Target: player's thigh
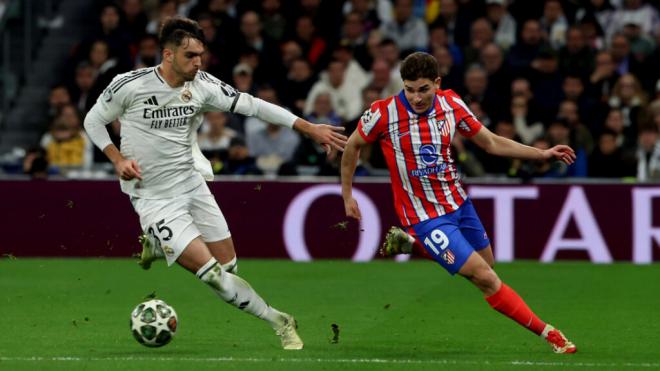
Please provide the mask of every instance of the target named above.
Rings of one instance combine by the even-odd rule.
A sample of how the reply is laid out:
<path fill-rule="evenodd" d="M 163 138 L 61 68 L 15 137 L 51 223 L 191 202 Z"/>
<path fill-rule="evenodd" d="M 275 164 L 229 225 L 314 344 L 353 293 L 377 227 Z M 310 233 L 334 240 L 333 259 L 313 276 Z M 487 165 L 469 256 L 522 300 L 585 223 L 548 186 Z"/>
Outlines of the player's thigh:
<path fill-rule="evenodd" d="M 494 267 L 494 263 L 495 263 L 494 257 L 491 245 L 489 244 L 487 247 L 476 251 L 481 257 L 490 267 Z"/>
<path fill-rule="evenodd" d="M 480 219 L 470 199 L 463 203 L 457 212 L 460 213 L 458 220 L 459 227 L 464 237 L 477 252 L 490 247 L 490 240 Z"/>
<path fill-rule="evenodd" d="M 184 249 L 177 259 L 177 263 L 194 274 L 210 260 L 211 260 L 212 256 L 207 246 L 198 236 L 192 240 Z"/>
<path fill-rule="evenodd" d="M 190 195 L 190 212 L 196 226 L 200 232 L 202 240 L 208 244 L 228 240 L 231 236 L 227 222 L 214 197 L 211 193 L 206 184 L 203 184 Z M 219 245 L 222 251 L 229 251 L 229 248 L 233 253 L 233 243 L 229 242 L 214 245 Z"/>
<path fill-rule="evenodd" d="M 450 217 L 443 216 L 441 217 L 432 219 L 414 226 L 412 226 L 419 241 L 429 255 L 452 275 L 456 274 L 474 251 L 473 247 L 469 243 L 462 234 L 457 224 L 452 222 Z"/>
<path fill-rule="evenodd" d="M 152 200 L 153 199 L 131 199 L 133 205 L 140 218 L 140 223 L 144 232 L 152 237 L 155 242 L 164 252 L 168 265 L 172 265 L 184 251 L 191 242 L 193 240 L 201 235 L 188 208 L 188 200 L 184 197 L 177 197 L 173 198 Z"/>

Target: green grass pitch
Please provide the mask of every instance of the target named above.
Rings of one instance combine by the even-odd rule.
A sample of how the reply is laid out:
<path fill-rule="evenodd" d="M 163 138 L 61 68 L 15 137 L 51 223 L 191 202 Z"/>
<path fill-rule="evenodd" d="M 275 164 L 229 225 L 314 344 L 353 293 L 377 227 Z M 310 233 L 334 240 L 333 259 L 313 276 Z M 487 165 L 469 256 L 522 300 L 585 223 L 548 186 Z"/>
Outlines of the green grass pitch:
<path fill-rule="evenodd" d="M 0 370 L 259 370 L 603 370 L 643 370 L 660 368 L 660 265 L 636 266 L 627 264 L 597 265 L 586 263 L 561 263 L 546 265 L 528 261 L 496 266 L 501 278 L 520 293 L 538 315 L 563 330 L 579 347 L 576 355 L 555 355 L 544 341 L 489 308 L 478 291 L 462 278 L 449 276 L 437 264 L 419 260 L 407 263 L 383 261 L 362 264 L 334 261 L 295 263 L 287 261 L 239 260 L 240 273 L 271 305 L 296 315 L 306 347 L 301 351 L 282 351 L 277 337 L 266 324 L 220 301 L 209 289 L 179 267 L 166 268 L 161 261 L 149 271 L 142 271 L 133 260 L 111 259 L 0 259 Z M 130 335 L 128 318 L 133 307 L 153 292 L 177 309 L 180 325 L 172 344 L 156 349 L 142 347 Z M 332 343 L 332 323 L 340 326 L 338 343 Z"/>

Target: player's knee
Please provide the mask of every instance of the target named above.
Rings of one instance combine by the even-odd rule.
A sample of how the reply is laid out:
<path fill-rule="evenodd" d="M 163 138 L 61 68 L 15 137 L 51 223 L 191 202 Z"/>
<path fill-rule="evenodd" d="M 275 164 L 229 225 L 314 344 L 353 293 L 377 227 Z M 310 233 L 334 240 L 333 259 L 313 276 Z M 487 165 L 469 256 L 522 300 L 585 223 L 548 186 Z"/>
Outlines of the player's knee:
<path fill-rule="evenodd" d="M 489 267 L 484 267 L 484 268 L 476 270 L 470 278 L 473 283 L 482 291 L 485 293 L 495 292 L 499 284 L 499 279 L 496 273 Z"/>
<path fill-rule="evenodd" d="M 196 276 L 202 281 L 216 290 L 221 290 L 221 283 L 220 278 L 222 273 L 222 269 L 220 265 L 215 258 L 212 258 L 197 271 Z"/>

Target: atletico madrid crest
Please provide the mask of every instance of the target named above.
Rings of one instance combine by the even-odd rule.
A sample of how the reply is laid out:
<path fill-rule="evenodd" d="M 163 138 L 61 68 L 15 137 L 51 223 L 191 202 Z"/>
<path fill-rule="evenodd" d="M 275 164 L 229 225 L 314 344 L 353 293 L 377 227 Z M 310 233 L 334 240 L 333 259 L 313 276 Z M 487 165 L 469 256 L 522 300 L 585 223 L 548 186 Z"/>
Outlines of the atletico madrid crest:
<path fill-rule="evenodd" d="M 451 265 L 452 264 L 455 262 L 455 255 L 448 249 L 443 253 L 442 257 L 444 261 Z"/>

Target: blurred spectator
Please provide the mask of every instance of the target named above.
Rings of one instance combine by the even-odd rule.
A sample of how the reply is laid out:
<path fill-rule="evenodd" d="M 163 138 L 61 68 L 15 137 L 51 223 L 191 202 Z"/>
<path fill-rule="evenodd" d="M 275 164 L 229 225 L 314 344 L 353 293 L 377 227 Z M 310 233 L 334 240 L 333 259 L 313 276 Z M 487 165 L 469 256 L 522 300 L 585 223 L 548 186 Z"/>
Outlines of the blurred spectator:
<path fill-rule="evenodd" d="M 63 108 L 62 112 L 53 122 L 50 129 L 42 138 L 40 142 L 41 147 L 45 149 L 48 161 L 50 165 L 58 168 L 60 172 L 66 172 L 67 170 L 89 168 L 93 161 L 93 144 L 82 130 L 80 117 L 72 106 L 67 106 Z"/>
<path fill-rule="evenodd" d="M 372 59 L 367 46 L 367 33 L 362 19 L 360 13 L 353 11 L 345 15 L 344 23 L 343 23 L 341 31 L 341 43 L 346 46 L 352 48 L 356 60 L 364 69 L 368 69 L 371 63 Z"/>
<path fill-rule="evenodd" d="M 358 14 L 362 22 L 364 32 L 368 33 L 376 29 L 380 26 L 381 20 L 391 20 L 392 6 L 391 2 L 388 0 L 350 0 L 345 2 L 343 11 L 346 16 L 353 12 Z"/>
<path fill-rule="evenodd" d="M 615 139 L 617 147 L 621 147 L 625 151 L 630 151 L 634 150 L 637 142 L 637 138 L 631 137 L 626 137 L 624 134 L 624 123 L 623 114 L 621 110 L 617 109 L 610 109 L 605 119 L 603 128 L 600 128 L 599 132 L 608 131 L 615 134 Z"/>
<path fill-rule="evenodd" d="M 656 125 L 644 125 L 640 130 L 638 139 L 637 156 L 638 165 L 637 166 L 637 181 L 656 181 L 660 180 L 660 140 L 658 134 L 658 129 Z"/>
<path fill-rule="evenodd" d="M 134 69 L 137 69 L 147 67 L 151 67 L 160 64 L 161 58 L 161 52 L 159 46 L 158 39 L 153 35 L 144 35 L 139 41 L 138 48 L 138 52 L 136 56 L 135 61 Z"/>
<path fill-rule="evenodd" d="M 100 28 L 91 40 L 103 40 L 108 44 L 110 51 L 108 53 L 118 58 L 118 65 L 124 68 L 132 65 L 129 46 L 130 46 L 131 38 L 127 30 L 122 28 L 120 23 L 121 17 L 121 11 L 119 7 L 113 4 L 108 4 L 102 8 L 100 16 Z"/>
<path fill-rule="evenodd" d="M 72 100 L 78 110 L 84 113 L 94 104 L 96 97 L 94 95 L 93 88 L 95 84 L 95 69 L 87 62 L 81 62 L 76 69 L 75 74 L 75 85 L 70 90 L 72 93 Z"/>
<path fill-rule="evenodd" d="M 591 72 L 594 68 L 594 51 L 586 44 L 586 40 L 583 32 L 581 28 L 577 26 L 572 26 L 567 30 L 566 43 L 559 51 L 560 69 L 561 73 L 565 75 L 569 73 L 578 76 L 582 79 L 586 80 Z"/>
<path fill-rule="evenodd" d="M 651 35 L 654 33 L 658 32 L 658 27 L 660 27 L 660 21 L 657 10 L 654 6 L 647 4 L 642 0 L 623 0 L 622 3 L 623 7 L 615 11 L 613 16 L 611 26 L 614 32 L 620 32 L 628 25 L 634 25 L 640 28 L 640 31 L 647 35 Z"/>
<path fill-rule="evenodd" d="M 337 114 L 344 120 L 351 120 L 360 115 L 362 104 L 360 91 L 353 86 L 351 81 L 345 79 L 346 69 L 346 64 L 338 60 L 334 60 L 330 62 L 327 71 L 327 79 L 320 79 L 312 88 L 306 101 L 305 105 L 304 114 L 308 115 L 311 113 L 316 96 L 322 92 L 329 92 L 332 98 L 332 103 Z"/>
<path fill-rule="evenodd" d="M 628 176 L 635 176 L 635 171 L 634 160 L 626 158 L 625 154 L 621 147 L 617 146 L 617 133 L 609 130 L 604 130 L 600 135 L 597 146 L 589 158 L 589 164 L 588 171 L 590 177 L 609 178 L 620 178 Z"/>
<path fill-rule="evenodd" d="M 507 50 L 516 42 L 516 21 L 507 10 L 508 0 L 486 0 L 486 12 L 487 18 L 490 22 L 495 32 L 494 39 L 495 43 L 503 49 Z"/>
<path fill-rule="evenodd" d="M 120 68 L 119 68 L 117 59 L 110 55 L 109 45 L 104 40 L 98 40 L 93 42 L 90 49 L 88 61 L 94 71 L 94 87 L 95 89 L 93 98 L 95 100 L 102 90 L 111 82 L 113 77 L 122 72 Z"/>
<path fill-rule="evenodd" d="M 413 15 L 413 0 L 394 0 L 394 19 L 381 24 L 380 30 L 386 38 L 390 38 L 395 41 L 400 49 L 406 54 L 415 51 L 419 51 L 426 50 L 428 43 L 428 29 L 425 23 L 422 19 L 418 18 Z"/>
<path fill-rule="evenodd" d="M 557 117 L 567 123 L 571 131 L 571 145 L 578 150 L 584 150 L 587 155 L 591 153 L 594 147 L 594 140 L 592 135 L 588 128 L 584 124 L 579 113 L 577 104 L 573 101 L 567 100 L 563 100 L 559 106 Z"/>
<path fill-rule="evenodd" d="M 23 174 L 29 174 L 32 179 L 47 179 L 49 171 L 49 166 L 47 157 L 46 153 L 44 149 L 40 147 L 35 147 L 27 150 L 25 156 L 23 160 Z"/>
<path fill-rule="evenodd" d="M 199 135 L 198 142 L 200 149 L 205 153 L 220 151 L 227 151 L 229 147 L 231 140 L 238 135 L 234 130 L 226 127 L 227 119 L 225 112 L 214 111 L 206 113 L 202 131 Z"/>
<path fill-rule="evenodd" d="M 292 160 L 295 151 L 300 141 L 299 135 L 294 131 L 285 129 L 281 126 L 269 123 L 266 127 L 254 133 L 248 137 L 247 144 L 250 156 L 255 158 L 257 166 L 260 170 L 266 173 L 273 174 L 277 172 L 281 165 Z"/>
<path fill-rule="evenodd" d="M 429 35 L 430 41 L 429 50 L 431 54 L 435 54 L 436 49 L 441 48 L 445 48 L 451 53 L 451 57 L 454 64 L 459 65 L 463 65 L 463 54 L 460 48 L 455 45 L 450 43 L 447 34 L 446 26 L 441 22 L 435 22 L 429 26 L 430 28 Z"/>
<path fill-rule="evenodd" d="M 239 50 L 244 50 L 249 48 L 257 51 L 258 57 L 260 61 L 267 61 L 267 63 L 261 64 L 265 75 L 271 76 L 278 72 L 279 67 L 276 62 L 278 59 L 278 52 L 277 47 L 274 41 L 263 34 L 261 21 L 258 14 L 253 11 L 248 11 L 241 16 L 240 25 L 241 38 L 239 44 Z"/>
<path fill-rule="evenodd" d="M 546 0 L 544 6 L 543 15 L 539 21 L 545 35 L 545 38 L 555 50 L 559 50 L 566 43 L 566 32 L 568 28 L 568 22 L 561 3 L 559 0 Z"/>
<path fill-rule="evenodd" d="M 574 102 L 577 106 L 580 117 L 585 118 L 587 127 L 594 132 L 596 131 L 602 121 L 603 121 L 607 106 L 603 104 L 597 105 L 597 102 L 592 98 L 586 95 L 585 92 L 584 82 L 580 76 L 570 74 L 565 76 L 562 84 L 562 88 L 564 99 Z"/>
<path fill-rule="evenodd" d="M 48 100 L 49 104 L 48 115 L 51 120 L 58 114 L 65 105 L 71 104 L 71 97 L 67 88 L 63 85 L 57 85 L 51 88 Z"/>
<path fill-rule="evenodd" d="M 585 42 L 587 46 L 594 50 L 600 50 L 604 48 L 606 43 L 605 41 L 606 39 L 604 32 L 601 26 L 597 20 L 593 15 L 587 15 L 578 22 L 577 26 L 579 26 L 585 38 Z"/>
<path fill-rule="evenodd" d="M 476 153 L 477 158 L 482 165 L 486 174 L 495 175 L 510 175 L 517 170 L 513 168 L 514 164 L 514 160 L 507 158 L 488 155 L 485 151 L 478 149 Z M 515 127 L 510 121 L 502 120 L 496 123 L 493 129 L 494 133 L 508 139 L 520 142 L 520 140 L 516 135 Z"/>
<path fill-rule="evenodd" d="M 545 161 L 542 160 L 538 161 L 522 161 L 516 175 L 524 179 L 537 178 L 551 178 L 564 177 L 566 170 L 566 165 L 560 162 Z M 532 147 L 542 150 L 546 150 L 550 148 L 550 143 L 544 138 L 540 137 L 535 139 L 531 144 Z"/>
<path fill-rule="evenodd" d="M 530 145 L 538 138 L 544 133 L 544 127 L 542 122 L 531 122 L 529 114 L 528 100 L 524 97 L 519 95 L 512 98 L 510 112 L 516 133 L 520 138 L 522 143 Z"/>
<path fill-rule="evenodd" d="M 647 99 L 645 94 L 642 90 L 639 82 L 636 77 L 629 73 L 621 76 L 614 86 L 609 102 L 609 107 L 619 109 L 623 112 L 624 126 L 624 136 L 629 137 L 636 138 L 641 115 L 643 114 L 646 105 Z"/>
<path fill-rule="evenodd" d="M 244 63 L 239 63 L 234 67 L 232 75 L 233 77 L 233 85 L 238 91 L 248 93 L 252 95 L 256 92 L 256 88 L 253 77 L 253 73 L 252 69 L 248 64 Z"/>
<path fill-rule="evenodd" d="M 608 40 L 610 35 L 604 35 L 604 31 L 608 29 L 609 25 L 613 23 L 613 17 L 615 9 L 610 2 L 610 0 L 590 0 L 583 3 L 582 7 L 577 10 L 576 15 L 576 20 L 582 25 L 589 23 L 593 20 L 600 31 L 601 36 L 605 36 Z M 599 48 L 603 46 L 600 44 Z"/>
<path fill-rule="evenodd" d="M 464 93 L 462 94 L 463 99 L 466 103 L 477 102 L 481 105 L 488 115 L 496 109 L 489 105 L 486 94 L 489 82 L 488 81 L 488 76 L 485 70 L 481 65 L 474 64 L 469 67 L 465 73 L 464 83 L 465 89 Z"/>
<path fill-rule="evenodd" d="M 595 67 L 589 78 L 589 88 L 587 93 L 599 103 L 608 103 L 610 95 L 616 82 L 620 75 L 616 70 L 616 66 L 613 59 L 612 54 L 608 51 L 601 51 L 596 55 L 595 62 Z"/>
<path fill-rule="evenodd" d="M 285 84 L 286 90 L 286 94 L 283 94 L 283 103 L 293 111 L 297 115 L 301 116 L 305 106 L 305 100 L 315 82 L 312 69 L 308 61 L 303 58 L 296 58 L 290 65 Z"/>
<path fill-rule="evenodd" d="M 487 104 L 485 108 L 489 111 L 488 113 L 493 116 L 503 116 L 507 110 L 506 108 L 510 98 L 508 90 L 502 91 L 501 87 L 509 84 L 513 77 L 512 73 L 504 63 L 504 57 L 501 49 L 494 43 L 489 43 L 482 48 L 479 59 L 487 74 L 488 80 L 488 85 L 486 89 Z"/>
<path fill-rule="evenodd" d="M 539 52 L 531 64 L 531 68 L 528 73 L 529 79 L 532 86 L 534 96 L 542 115 L 546 117 L 552 116 L 552 112 L 555 112 L 562 97 L 562 80 L 558 65 L 558 58 L 556 52 L 552 49 L 548 47 L 543 47 Z"/>
<path fill-rule="evenodd" d="M 332 55 L 333 59 L 343 62 L 346 66 L 345 79 L 351 82 L 354 88 L 361 90 L 363 88 L 367 85 L 369 79 L 367 73 L 353 57 L 353 49 L 349 46 L 345 44 L 339 44 L 333 51 Z M 323 72 L 319 77 L 323 79 L 326 78 L 326 72 Z"/>
<path fill-rule="evenodd" d="M 481 51 L 487 45 L 493 42 L 494 34 L 491 24 L 484 18 L 479 18 L 472 23 L 470 36 L 471 36 L 469 45 L 464 48 L 464 61 L 465 65 L 469 66 L 478 62 Z"/>
<path fill-rule="evenodd" d="M 319 123 L 328 124 L 336 126 L 340 125 L 342 120 L 335 112 L 333 107 L 331 98 L 330 93 L 326 92 L 322 92 L 316 96 L 313 105 L 313 109 L 311 113 L 305 117 L 309 121 L 313 123 Z"/>
<path fill-rule="evenodd" d="M 517 43 L 509 49 L 508 64 L 517 72 L 523 71 L 530 66 L 533 60 L 536 59 L 543 44 L 543 40 L 541 30 L 541 26 L 538 20 L 530 19 L 523 23 L 522 29 Z"/>
<path fill-rule="evenodd" d="M 376 59 L 373 63 L 369 78 L 369 86 L 379 91 L 380 98 L 385 98 L 399 93 L 402 88 L 401 79 L 392 80 L 388 63 L 382 59 Z"/>
<path fill-rule="evenodd" d="M 177 14 L 177 0 L 160 0 L 156 17 L 149 22 L 146 27 L 146 31 L 150 34 L 154 35 L 158 35 L 159 30 L 160 26 L 165 19 L 176 16 Z"/>
<path fill-rule="evenodd" d="M 295 39 L 302 48 L 303 54 L 313 67 L 317 70 L 324 65 L 328 57 L 328 46 L 326 41 L 322 37 L 318 36 L 315 26 L 311 17 L 307 16 L 303 16 L 297 19 L 295 33 L 296 37 Z"/>
<path fill-rule="evenodd" d="M 569 145 L 576 151 L 576 161 L 571 165 L 567 167 L 563 164 L 557 171 L 557 176 L 580 177 L 586 177 L 588 174 L 588 152 L 582 147 L 577 147 L 573 140 L 574 133 L 571 129 L 571 125 L 565 120 L 557 119 L 552 121 L 547 130 L 545 138 L 551 147 L 560 144 Z"/>
<path fill-rule="evenodd" d="M 400 51 L 396 43 L 391 39 L 384 39 L 379 43 L 377 52 L 375 58 L 380 58 L 387 62 L 390 68 L 391 81 L 394 81 L 394 83 L 400 82 L 401 89 L 403 89 L 403 83 L 400 76 L 400 65 L 401 61 L 400 56 Z"/>
<path fill-rule="evenodd" d="M 464 7 L 459 7 L 458 0 L 441 0 L 440 5 L 440 14 L 437 20 L 444 23 L 447 28 L 447 33 L 450 44 L 455 44 L 460 47 L 468 45 L 469 41 L 471 16 L 477 16 L 470 13 L 468 9 Z"/>
<path fill-rule="evenodd" d="M 222 174 L 245 175 L 259 175 L 264 173 L 257 167 L 255 157 L 250 156 L 248 148 L 244 139 L 240 137 L 235 137 L 230 141 L 230 145 L 228 151 L 227 159 L 222 168 L 218 169 L 217 164 L 213 171 Z"/>
<path fill-rule="evenodd" d="M 632 55 L 628 38 L 623 33 L 618 33 L 613 36 L 611 42 L 610 50 L 616 71 L 621 75 L 628 73 L 632 73 L 639 78 L 644 74 L 644 67 L 641 62 Z"/>
<path fill-rule="evenodd" d="M 145 34 L 147 25 L 149 20 L 143 8 L 142 0 L 121 0 L 121 7 L 124 16 L 121 23 L 121 28 L 127 31 L 132 43 L 137 44 L 139 40 L 141 40 Z"/>
<path fill-rule="evenodd" d="M 268 38 L 278 42 L 283 40 L 287 26 L 287 17 L 285 17 L 283 13 L 281 0 L 261 0 L 262 21 L 263 33 Z"/>
<path fill-rule="evenodd" d="M 439 75 L 441 78 L 441 89 L 447 89 L 460 90 L 463 83 L 463 71 L 460 66 L 456 65 L 452 56 L 448 49 L 443 46 L 438 46 L 433 48 L 433 55 L 438 62 L 439 68 Z"/>

